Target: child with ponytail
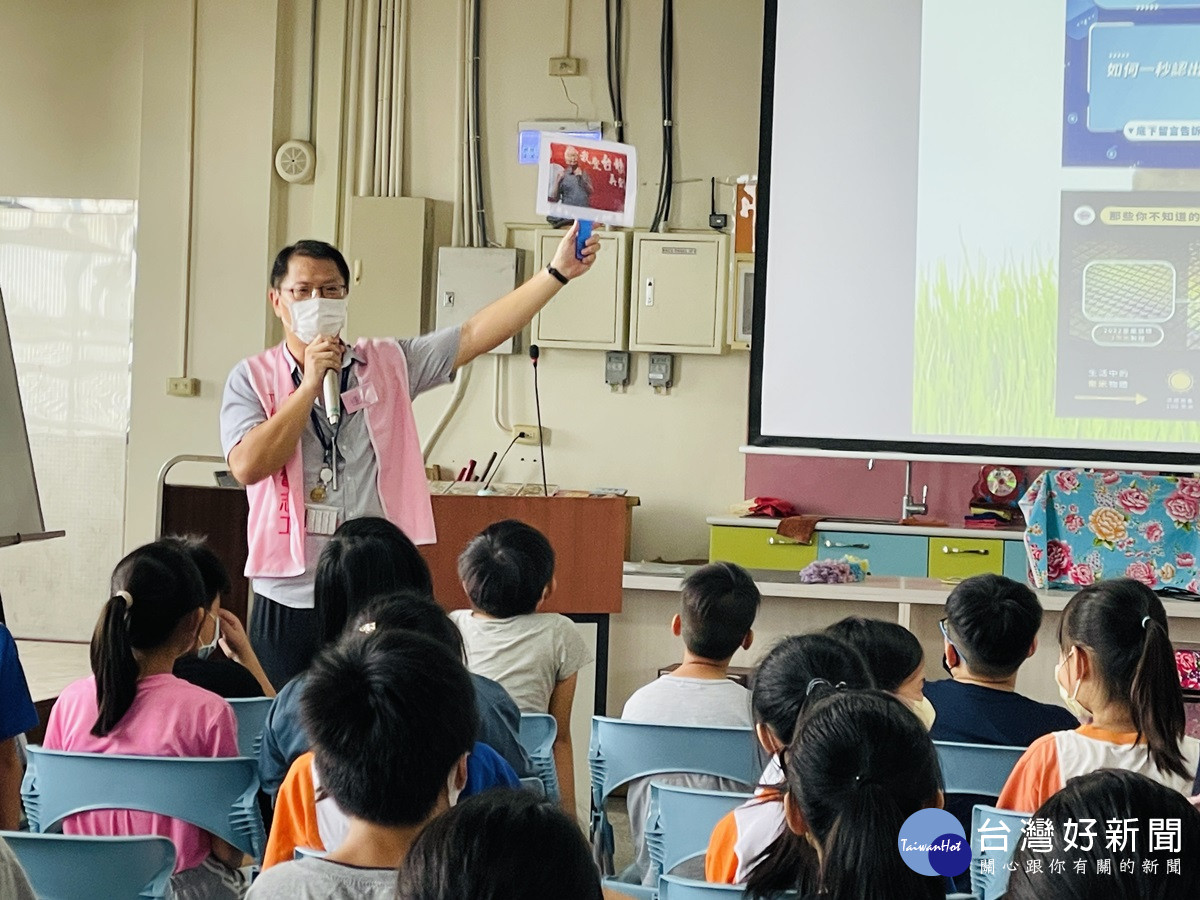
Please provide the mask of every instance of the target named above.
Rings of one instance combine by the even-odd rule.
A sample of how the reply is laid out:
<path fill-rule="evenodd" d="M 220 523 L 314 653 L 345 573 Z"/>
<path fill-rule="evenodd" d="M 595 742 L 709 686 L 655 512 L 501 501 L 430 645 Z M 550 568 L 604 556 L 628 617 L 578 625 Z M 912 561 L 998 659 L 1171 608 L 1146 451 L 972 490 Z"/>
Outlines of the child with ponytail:
<path fill-rule="evenodd" d="M 50 713 L 44 747 L 75 752 L 187 757 L 237 757 L 236 721 L 230 705 L 218 696 L 172 675 L 174 661 L 194 648 L 208 602 L 200 573 L 186 552 L 173 542 L 159 541 L 134 550 L 117 565 L 112 578 L 112 594 L 105 605 L 91 641 L 91 675 L 66 687 Z M 238 868 L 243 862 L 241 851 L 195 826 L 163 816 L 136 811 L 104 810 L 77 814 L 64 822 L 65 833 L 93 835 L 164 835 L 176 845 L 176 868 L 172 883 L 177 900 L 196 898 L 235 898 L 243 896 L 247 887 Z"/>
<path fill-rule="evenodd" d="M 809 685 L 843 685 L 850 688 L 866 688 L 874 686 L 864 659 L 844 641 L 826 634 L 788 636 L 775 646 L 760 663 L 753 677 L 752 702 L 756 733 L 762 747 L 771 758 L 761 778 L 755 797 L 725 816 L 714 829 L 705 858 L 705 876 L 708 881 L 748 885 L 764 894 L 795 887 L 803 871 L 813 869 L 816 860 L 807 844 L 786 830 L 783 807 L 784 775 L 777 758 L 788 745 L 810 697 Z"/>
<path fill-rule="evenodd" d="M 909 868 L 897 850 L 897 838 L 904 822 L 919 809 L 941 806 L 941 777 L 936 752 L 924 726 L 898 698 L 881 691 L 832 691 L 826 686 L 818 687 L 825 696 L 814 703 L 800 722 L 786 754 L 787 793 L 784 804 L 788 829 L 811 845 L 818 859 L 816 877 L 804 896 L 826 900 L 877 900 L 882 897 L 921 900 L 945 897 L 945 879 L 920 874 Z M 767 896 L 748 888 L 747 896 Z"/>
<path fill-rule="evenodd" d="M 1035 741 L 1017 763 L 998 801 L 999 807 L 1032 813 L 1071 778 L 1103 767 L 1139 772 L 1174 790 L 1189 794 L 1200 762 L 1200 742 L 1184 735 L 1185 722 L 1182 697 L 1165 611 L 1159 598 L 1147 586 L 1133 579 L 1106 580 L 1080 590 L 1066 606 L 1059 628 L 1060 660 L 1055 670 L 1060 693 L 1069 710 L 1090 723 L 1073 730 L 1053 732 Z"/>

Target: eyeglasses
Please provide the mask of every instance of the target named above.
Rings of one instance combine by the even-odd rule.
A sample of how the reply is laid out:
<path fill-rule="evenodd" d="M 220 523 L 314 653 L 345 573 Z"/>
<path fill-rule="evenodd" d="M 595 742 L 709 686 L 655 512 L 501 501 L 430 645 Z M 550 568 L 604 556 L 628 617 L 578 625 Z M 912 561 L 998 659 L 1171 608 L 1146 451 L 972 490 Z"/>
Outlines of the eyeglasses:
<path fill-rule="evenodd" d="M 281 293 L 289 294 L 293 300 L 300 301 L 310 299 L 315 291 L 321 297 L 327 299 L 344 299 L 348 293 L 348 289 L 346 285 L 331 284 L 318 286 L 302 283 L 286 288 L 280 288 Z"/>

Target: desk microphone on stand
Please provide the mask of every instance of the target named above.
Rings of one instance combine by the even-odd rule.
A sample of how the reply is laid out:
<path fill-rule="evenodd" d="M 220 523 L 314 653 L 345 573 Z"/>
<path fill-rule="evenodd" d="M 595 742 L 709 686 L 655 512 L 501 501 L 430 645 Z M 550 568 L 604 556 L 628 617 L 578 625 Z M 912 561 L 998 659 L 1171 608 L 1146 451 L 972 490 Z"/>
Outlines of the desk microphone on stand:
<path fill-rule="evenodd" d="M 538 363 L 540 355 L 540 348 L 535 344 L 530 344 L 529 353 L 533 368 L 533 379 L 539 443 L 539 450 L 543 487 L 543 496 L 548 496 L 548 485 L 547 481 L 544 448 L 544 440 L 540 407 L 540 397 L 538 381 Z"/>

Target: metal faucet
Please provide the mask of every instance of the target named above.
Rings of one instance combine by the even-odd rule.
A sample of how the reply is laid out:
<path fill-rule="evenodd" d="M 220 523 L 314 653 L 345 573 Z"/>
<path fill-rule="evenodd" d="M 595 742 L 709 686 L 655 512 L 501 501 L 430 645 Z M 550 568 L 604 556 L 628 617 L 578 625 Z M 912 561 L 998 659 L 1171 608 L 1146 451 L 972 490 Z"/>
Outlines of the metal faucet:
<path fill-rule="evenodd" d="M 912 461 L 906 461 L 904 495 L 902 501 L 902 512 L 901 519 L 909 518 L 910 516 L 927 514 L 928 510 L 927 502 L 928 484 L 923 485 L 921 501 L 916 503 L 912 493 Z"/>

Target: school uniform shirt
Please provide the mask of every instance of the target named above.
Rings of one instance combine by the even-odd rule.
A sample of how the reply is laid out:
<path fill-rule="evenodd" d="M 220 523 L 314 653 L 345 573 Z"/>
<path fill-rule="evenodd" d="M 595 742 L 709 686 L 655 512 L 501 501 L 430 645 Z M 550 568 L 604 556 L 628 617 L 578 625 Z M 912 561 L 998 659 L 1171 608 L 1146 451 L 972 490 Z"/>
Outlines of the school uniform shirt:
<path fill-rule="evenodd" d="M 38 725 L 38 717 L 17 652 L 15 641 L 6 626 L 0 623 L 0 741 L 8 740 L 34 728 Z"/>
<path fill-rule="evenodd" d="M 938 714 L 929 735 L 933 740 L 1006 746 L 1027 747 L 1039 738 L 1052 732 L 1074 729 L 1079 723 L 1075 716 L 1061 706 L 1039 702 L 1016 693 L 948 679 L 926 683 L 924 692 Z"/>
<path fill-rule="evenodd" d="M 745 883 L 758 857 L 782 835 L 786 826 L 782 792 L 774 786 L 784 783 L 784 776 L 776 758 L 772 758 L 764 770 L 754 797 L 724 816 L 714 828 L 705 856 L 705 881 L 732 884 Z"/>
<path fill-rule="evenodd" d="M 658 724 L 727 727 L 752 727 L 751 692 L 729 679 L 698 679 L 667 674 L 637 690 L 627 701 L 621 719 Z M 745 791 L 750 787 L 727 779 L 691 773 L 666 773 L 631 781 L 627 787 L 627 805 L 636 856 L 636 878 L 648 886 L 652 881 L 650 861 L 644 837 L 645 823 L 649 808 L 650 782 L 655 781 L 704 790 Z M 626 881 L 635 876 L 631 871 L 621 876 Z"/>
<path fill-rule="evenodd" d="M 246 900 L 391 900 L 395 895 L 397 872 L 395 868 L 366 868 L 319 858 L 304 858 L 282 864 L 260 874 L 255 880 L 246 896 Z"/>
<path fill-rule="evenodd" d="M 564 616 L 554 613 L 539 613 L 520 615 L 504 619 L 492 619 L 473 615 L 471 610 L 455 610 L 449 614 L 463 636 L 470 671 L 498 682 L 508 692 L 522 713 L 548 713 L 551 694 L 558 683 L 577 673 L 583 666 L 593 661 L 593 656 L 575 624 Z"/>
<path fill-rule="evenodd" d="M 238 757 L 236 717 L 228 703 L 218 696 L 165 672 L 140 679 L 132 705 L 108 736 L 98 737 L 90 733 L 97 716 L 96 685 L 94 675 L 77 681 L 65 688 L 51 711 L 44 741 L 44 748 L 77 752 L 174 757 Z M 69 816 L 63 823 L 64 833 L 91 835 L 161 835 L 169 838 L 176 846 L 176 873 L 197 867 L 211 854 L 211 838 L 207 831 L 182 821 L 155 814 L 124 810 L 98 810 Z"/>
<path fill-rule="evenodd" d="M 293 859 L 296 848 L 301 847 L 331 852 L 341 846 L 348 832 L 349 820 L 334 798 L 327 796 L 316 799 L 321 783 L 312 752 L 306 752 L 295 760 L 278 792 L 275 810 L 263 862 L 264 870 Z M 520 788 L 520 782 L 512 768 L 489 746 L 476 742 L 467 760 L 467 778 L 459 799 L 464 799 L 493 787 Z"/>
<path fill-rule="evenodd" d="M 1185 765 L 1190 774 L 1186 778 L 1160 771 L 1149 756 L 1146 743 L 1138 743 L 1136 732 L 1111 732 L 1088 724 L 1073 730 L 1052 733 L 1035 741 L 1017 763 L 996 804 L 1001 808 L 1028 813 L 1036 811 L 1046 799 L 1061 789 L 1070 778 L 1104 768 L 1111 768 L 1137 772 L 1185 795 L 1190 793 L 1200 758 L 1200 741 L 1189 736 L 1182 738 L 1181 747 Z"/>
<path fill-rule="evenodd" d="M 274 797 L 294 761 L 312 746 L 301 722 L 300 701 L 306 676 L 302 674 L 288 682 L 275 698 L 268 713 L 259 747 L 258 762 L 261 789 L 270 797 Z M 532 776 L 532 765 L 519 740 L 520 715 L 513 701 L 500 685 L 486 678 L 472 674 L 479 722 L 478 740 L 497 752 L 520 777 Z"/>

